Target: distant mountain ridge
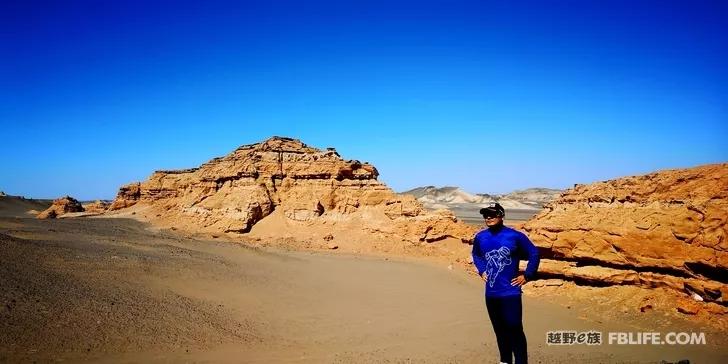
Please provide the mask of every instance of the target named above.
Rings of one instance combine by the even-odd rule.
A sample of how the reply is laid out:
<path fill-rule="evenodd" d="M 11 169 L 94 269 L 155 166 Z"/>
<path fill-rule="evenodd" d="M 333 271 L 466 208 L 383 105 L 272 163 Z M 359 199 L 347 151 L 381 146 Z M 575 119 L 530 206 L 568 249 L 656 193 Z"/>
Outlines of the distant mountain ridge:
<path fill-rule="evenodd" d="M 505 194 L 474 194 L 466 191 L 459 187 L 453 186 L 438 187 L 432 186 L 425 186 L 416 188 L 400 193 L 402 194 L 411 195 L 424 204 L 427 208 L 446 208 L 450 205 L 457 204 L 480 204 L 484 205 L 496 202 L 501 204 L 505 209 L 540 209 L 546 204 L 562 194 L 564 190 L 544 188 L 530 188 L 522 190 L 518 190 Z"/>

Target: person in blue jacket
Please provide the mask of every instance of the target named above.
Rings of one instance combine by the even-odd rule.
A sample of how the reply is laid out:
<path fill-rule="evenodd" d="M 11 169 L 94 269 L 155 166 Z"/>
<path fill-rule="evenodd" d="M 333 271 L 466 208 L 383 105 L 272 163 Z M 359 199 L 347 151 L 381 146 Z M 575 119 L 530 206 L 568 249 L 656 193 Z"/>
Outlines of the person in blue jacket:
<path fill-rule="evenodd" d="M 529 280 L 534 279 L 540 260 L 538 250 L 526 235 L 502 224 L 506 212 L 500 204 L 496 203 L 480 210 L 488 228 L 477 233 L 474 238 L 472 253 L 474 264 L 485 284 L 485 303 L 497 340 L 501 363 L 509 363 L 527 364 L 527 344 L 522 322 L 522 313 L 521 286 Z M 519 274 L 519 263 L 520 259 L 528 259 L 524 274 Z"/>

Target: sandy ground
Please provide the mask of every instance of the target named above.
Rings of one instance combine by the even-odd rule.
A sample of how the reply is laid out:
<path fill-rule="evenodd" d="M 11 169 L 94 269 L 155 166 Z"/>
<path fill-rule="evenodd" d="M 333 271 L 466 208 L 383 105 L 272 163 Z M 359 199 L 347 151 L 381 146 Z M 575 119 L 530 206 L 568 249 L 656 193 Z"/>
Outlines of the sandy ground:
<path fill-rule="evenodd" d="M 497 362 L 497 349 L 483 302 L 482 283 L 461 269 L 414 259 L 350 255 L 334 252 L 309 252 L 251 247 L 240 243 L 192 238 L 127 219 L 87 218 L 48 220 L 0 217 L 0 362 L 64 361 L 125 362 L 309 362 L 454 363 Z M 547 346 L 544 339 L 549 330 L 650 331 L 702 331 L 685 320 L 653 325 L 664 317 L 649 312 L 637 317 L 580 317 L 580 311 L 565 297 L 526 294 L 524 298 L 526 331 L 532 363 L 642 363 L 688 359 L 693 363 L 728 363 L 725 333 L 707 332 L 707 345 L 660 346 L 648 345 Z"/>

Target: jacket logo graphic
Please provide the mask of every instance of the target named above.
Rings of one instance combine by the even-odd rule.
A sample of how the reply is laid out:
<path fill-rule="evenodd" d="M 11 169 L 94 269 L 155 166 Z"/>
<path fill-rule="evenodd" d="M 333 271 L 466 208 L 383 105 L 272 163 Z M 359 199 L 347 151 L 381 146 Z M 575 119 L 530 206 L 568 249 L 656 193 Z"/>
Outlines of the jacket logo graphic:
<path fill-rule="evenodd" d="M 497 277 L 499 273 L 503 270 L 506 265 L 510 265 L 511 263 L 510 250 L 504 246 L 496 249 L 489 251 L 485 254 L 485 258 L 487 262 L 486 270 L 488 285 L 492 288 Z"/>

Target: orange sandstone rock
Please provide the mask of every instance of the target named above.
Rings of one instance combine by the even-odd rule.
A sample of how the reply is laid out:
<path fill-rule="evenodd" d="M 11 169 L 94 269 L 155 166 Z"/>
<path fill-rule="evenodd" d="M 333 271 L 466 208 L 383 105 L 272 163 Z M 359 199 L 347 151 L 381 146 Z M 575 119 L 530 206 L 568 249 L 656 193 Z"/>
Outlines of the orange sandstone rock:
<path fill-rule="evenodd" d="M 260 143 L 242 146 L 226 156 L 213 159 L 197 168 L 174 171 L 157 171 L 146 181 L 123 186 L 111 206 L 110 210 L 118 210 L 139 204 L 150 207 L 160 222 L 190 230 L 238 234 L 249 233 L 261 220 L 268 219 L 272 221 L 257 229 L 279 237 L 287 235 L 319 239 L 336 231 L 349 231 L 335 236 L 354 241 L 356 236 L 362 239 L 366 236 L 417 242 L 432 242 L 451 237 L 467 242 L 473 237 L 474 229 L 460 222 L 449 212 L 428 213 L 414 197 L 398 195 L 383 183 L 377 180 L 379 174 L 375 166 L 355 160 L 345 160 L 332 148 L 322 150 L 310 147 L 296 139 L 274 137 Z"/>
<path fill-rule="evenodd" d="M 67 213 L 82 212 L 85 210 L 79 201 L 69 196 L 66 196 L 59 199 L 54 200 L 51 206 L 37 215 L 37 218 L 42 219 L 55 218 Z"/>
<path fill-rule="evenodd" d="M 102 213 L 106 211 L 110 207 L 110 203 L 104 201 L 98 200 L 94 201 L 94 202 L 83 205 L 84 210 L 85 212 L 96 213 Z"/>
<path fill-rule="evenodd" d="M 592 281 L 599 277 L 604 283 L 621 284 L 633 284 L 651 287 L 667 287 L 698 294 L 707 300 L 725 302 L 728 280 L 728 164 L 716 164 L 687 169 L 662 171 L 642 176 L 627 177 L 588 185 L 577 185 L 547 206 L 545 210 L 526 223 L 524 228 L 546 258 L 572 262 L 582 267 L 577 269 L 551 269 L 554 276 L 580 277 Z"/>

